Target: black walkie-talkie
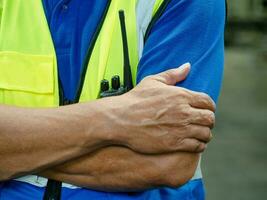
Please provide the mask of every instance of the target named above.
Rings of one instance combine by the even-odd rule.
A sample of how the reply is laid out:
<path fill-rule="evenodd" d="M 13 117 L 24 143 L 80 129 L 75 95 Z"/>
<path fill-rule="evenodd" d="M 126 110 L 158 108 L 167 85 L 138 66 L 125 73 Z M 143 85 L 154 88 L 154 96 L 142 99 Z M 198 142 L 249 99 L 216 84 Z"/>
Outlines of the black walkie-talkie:
<path fill-rule="evenodd" d="M 121 82 L 119 75 L 114 75 L 111 80 L 111 88 L 109 81 L 105 79 L 101 81 L 100 92 L 99 98 L 103 98 L 108 97 L 121 95 L 131 90 L 133 87 L 132 75 L 131 70 L 128 45 L 126 27 L 125 19 L 125 15 L 123 10 L 119 10 L 119 16 L 121 28 L 122 40 L 123 48 L 124 66 L 124 77 L 123 79 L 124 81 L 122 85 Z"/>

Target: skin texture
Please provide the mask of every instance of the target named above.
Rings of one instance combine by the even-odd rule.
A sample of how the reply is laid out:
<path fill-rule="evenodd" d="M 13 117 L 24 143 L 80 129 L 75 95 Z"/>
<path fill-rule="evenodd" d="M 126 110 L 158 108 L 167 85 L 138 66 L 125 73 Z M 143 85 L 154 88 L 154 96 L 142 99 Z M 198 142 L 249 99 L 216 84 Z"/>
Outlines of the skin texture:
<path fill-rule="evenodd" d="M 90 155 L 82 157 L 74 161 L 64 164 L 53 169 L 44 171 L 40 175 L 49 178 L 73 184 L 78 186 L 101 191 L 118 192 L 123 192 L 140 191 L 163 186 L 178 187 L 189 181 L 193 176 L 197 166 L 199 158 L 199 154 L 195 153 L 189 153 L 181 152 L 157 155 L 145 155 L 133 152 L 129 149 L 120 147 L 107 147 L 109 148 L 102 149 Z"/>
<path fill-rule="evenodd" d="M 0 180 L 6 180 L 28 174 L 37 173 L 42 173 L 46 176 L 88 187 L 111 190 L 118 185 L 121 189 L 140 189 L 161 185 L 172 186 L 175 181 L 166 182 L 164 173 L 158 174 L 158 171 L 168 170 L 170 174 L 176 173 L 176 169 L 183 168 L 190 166 L 195 169 L 198 158 L 196 153 L 203 152 L 211 138 L 211 128 L 214 124 L 215 103 L 205 94 L 199 93 L 180 88 L 174 87 L 176 83 L 185 79 L 191 67 L 187 64 L 177 69 L 173 69 L 157 75 L 148 77 L 141 82 L 137 87 L 125 95 L 103 99 L 88 103 L 72 105 L 54 109 L 28 109 L 6 106 L 0 106 L 0 167 Z M 95 170 L 77 168 L 83 166 L 83 162 L 100 170 L 97 175 L 91 175 Z M 188 170 L 188 176 L 184 178 L 185 173 L 179 172 L 176 178 L 182 180 L 188 180 L 192 175 L 191 170 Z M 150 176 L 145 178 L 140 169 L 141 164 L 145 166 L 146 172 Z M 108 181 L 117 176 L 122 177 L 108 186 Z M 114 168 L 110 167 L 110 163 L 104 164 L 108 157 Z M 84 175 L 93 179 L 84 182 Z M 188 157 L 182 152 L 191 152 Z M 185 157 L 188 158 L 188 162 L 184 164 Z M 76 178 L 80 173 L 82 178 Z M 130 177 L 141 177 L 135 179 Z M 170 173 L 171 168 L 174 173 Z M 142 187 L 138 188 L 139 183 Z"/>

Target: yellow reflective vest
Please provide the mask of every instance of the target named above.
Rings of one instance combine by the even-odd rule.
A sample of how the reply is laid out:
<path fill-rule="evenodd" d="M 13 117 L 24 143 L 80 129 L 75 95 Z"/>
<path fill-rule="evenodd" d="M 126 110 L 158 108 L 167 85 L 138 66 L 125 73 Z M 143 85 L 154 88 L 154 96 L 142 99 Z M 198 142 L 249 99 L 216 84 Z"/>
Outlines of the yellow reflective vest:
<path fill-rule="evenodd" d="M 41 0 L 0 0 L 0 103 L 4 104 L 27 107 L 58 107 L 61 103 L 57 65 L 57 59 L 54 46 L 49 29 Z M 126 27 L 128 39 L 129 53 L 133 80 L 136 80 L 136 73 L 138 64 L 142 50 L 146 30 L 153 19 L 153 16 L 157 14 L 164 0 L 110 0 L 101 21 L 98 26 L 89 47 L 82 74 L 76 96 L 76 103 L 94 100 L 98 98 L 99 94 L 101 80 L 105 79 L 110 80 L 113 75 L 118 75 L 123 78 L 123 49 L 120 25 L 118 14 L 119 10 L 124 10 L 126 19 Z"/>

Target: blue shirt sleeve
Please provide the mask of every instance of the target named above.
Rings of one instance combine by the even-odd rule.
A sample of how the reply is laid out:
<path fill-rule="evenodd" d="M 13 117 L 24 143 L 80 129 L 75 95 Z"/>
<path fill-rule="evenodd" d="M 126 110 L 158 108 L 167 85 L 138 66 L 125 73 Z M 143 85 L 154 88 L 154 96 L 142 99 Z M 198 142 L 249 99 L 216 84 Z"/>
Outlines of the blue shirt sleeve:
<path fill-rule="evenodd" d="M 190 62 L 192 66 L 191 71 L 187 79 L 176 85 L 195 91 L 204 92 L 211 96 L 216 102 L 218 98 L 222 82 L 224 59 L 224 37 L 225 15 L 225 0 L 195 0 L 191 1 L 185 0 L 172 0 L 163 14 L 154 26 L 145 44 L 143 54 L 138 67 L 137 82 L 140 82 L 144 77 L 177 67 L 186 62 Z"/>

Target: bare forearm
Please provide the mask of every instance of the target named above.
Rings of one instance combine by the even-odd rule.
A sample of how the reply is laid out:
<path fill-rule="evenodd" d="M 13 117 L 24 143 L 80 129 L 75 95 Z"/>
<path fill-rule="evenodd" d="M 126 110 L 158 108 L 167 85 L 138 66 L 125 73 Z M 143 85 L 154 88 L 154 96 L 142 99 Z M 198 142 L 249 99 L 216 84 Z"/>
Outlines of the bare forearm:
<path fill-rule="evenodd" d="M 195 171 L 199 157 L 198 154 L 184 153 L 179 153 L 156 155 L 144 155 L 136 153 L 126 148 L 118 147 L 108 147 L 90 155 L 85 156 L 73 161 L 44 172 L 40 175 L 50 178 L 66 182 L 83 187 L 102 191 L 123 192 L 142 190 L 164 186 L 178 187 L 188 181 L 193 175 Z"/>
<path fill-rule="evenodd" d="M 160 154 L 180 151 L 195 152 L 203 152 L 206 146 L 205 143 L 209 142 L 211 138 L 211 133 L 210 128 L 214 123 L 214 114 L 215 106 L 213 101 L 206 95 L 181 88 L 170 86 L 184 79 L 189 71 L 189 66 L 185 65 L 183 68 L 169 71 L 144 79 L 139 85 L 129 92 L 118 97 L 106 98 L 89 103 L 66 106 L 60 108 L 48 109 L 27 109 L 4 106 L 0 106 L 0 181 L 21 175 L 34 173 L 57 165 L 87 154 L 101 148 L 111 145 L 119 145 L 127 147 L 137 152 L 148 154 Z"/>
<path fill-rule="evenodd" d="M 8 179 L 13 177 L 38 171 L 50 167 L 54 166 L 66 161 L 93 151 L 98 148 L 104 145 L 105 139 L 98 135 L 94 135 L 97 122 L 93 119 L 97 119 L 97 111 L 93 103 L 86 105 L 81 104 L 72 106 L 52 109 L 27 109 L 5 106 L 0 106 L 1 111 L 0 120 L 0 180 Z"/>

